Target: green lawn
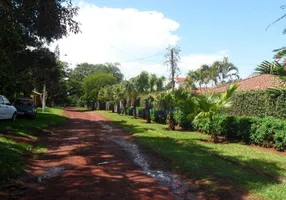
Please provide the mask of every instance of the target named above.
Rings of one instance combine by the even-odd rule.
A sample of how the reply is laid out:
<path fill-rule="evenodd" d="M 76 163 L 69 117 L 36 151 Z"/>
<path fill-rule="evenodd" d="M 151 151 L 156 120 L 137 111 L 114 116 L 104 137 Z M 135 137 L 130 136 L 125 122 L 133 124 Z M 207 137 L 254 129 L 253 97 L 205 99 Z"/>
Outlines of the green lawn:
<path fill-rule="evenodd" d="M 63 110 L 58 108 L 47 108 L 43 114 L 39 109 L 37 116 L 34 120 L 26 119 L 24 118 L 18 119 L 14 122 L 10 121 L 0 121 L 0 182 L 6 181 L 9 179 L 16 177 L 24 172 L 24 167 L 23 156 L 29 156 L 44 152 L 47 150 L 46 148 L 37 143 L 37 138 L 42 135 L 49 134 L 48 127 L 54 125 L 62 123 L 66 118 L 64 115 Z"/>
<path fill-rule="evenodd" d="M 286 157 L 254 148 L 250 146 L 235 143 L 219 144 L 214 144 L 201 141 L 201 139 L 209 139 L 208 135 L 193 132 L 173 131 L 166 130 L 167 125 L 153 124 L 146 124 L 145 120 L 138 119 L 136 120 L 128 116 L 120 116 L 116 114 L 104 111 L 97 112 L 107 117 L 116 123 L 125 127 L 133 135 L 136 140 L 153 151 L 172 161 L 174 169 L 186 172 L 188 172 L 189 176 L 197 180 L 212 180 L 213 184 L 228 181 L 233 189 L 240 189 L 246 192 L 269 199 L 286 199 L 286 183 L 275 179 L 275 177 L 286 180 Z"/>

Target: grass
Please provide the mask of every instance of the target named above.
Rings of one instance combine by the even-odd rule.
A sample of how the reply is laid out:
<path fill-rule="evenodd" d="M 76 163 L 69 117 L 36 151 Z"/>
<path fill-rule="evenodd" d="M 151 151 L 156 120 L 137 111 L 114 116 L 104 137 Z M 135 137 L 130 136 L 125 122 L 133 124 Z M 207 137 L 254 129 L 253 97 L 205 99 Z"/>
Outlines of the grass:
<path fill-rule="evenodd" d="M 22 118 L 18 119 L 14 122 L 10 121 L 0 121 L 0 182 L 6 181 L 10 179 L 14 178 L 24 173 L 24 166 L 23 156 L 29 156 L 46 152 L 47 148 L 37 143 L 37 138 L 47 134 L 49 134 L 48 127 L 54 125 L 61 124 L 66 118 L 64 115 L 63 110 L 58 108 L 47 108 L 44 113 L 39 110 L 38 111 L 37 117 L 33 120 Z"/>
<path fill-rule="evenodd" d="M 126 128 L 134 137 L 137 141 L 153 151 L 172 161 L 174 169 L 186 172 L 194 179 L 199 180 L 212 180 L 214 185 L 227 181 L 232 187 L 232 189 L 240 189 L 244 191 L 266 199 L 286 199 L 286 183 L 278 180 L 272 177 L 278 177 L 286 179 L 286 157 L 249 146 L 236 143 L 218 144 L 214 144 L 202 141 L 210 138 L 208 135 L 193 132 L 173 131 L 166 130 L 167 125 L 153 124 L 146 124 L 145 120 L 135 119 L 128 116 L 120 116 L 113 113 L 102 111 L 97 112 L 107 117 L 116 123 Z"/>

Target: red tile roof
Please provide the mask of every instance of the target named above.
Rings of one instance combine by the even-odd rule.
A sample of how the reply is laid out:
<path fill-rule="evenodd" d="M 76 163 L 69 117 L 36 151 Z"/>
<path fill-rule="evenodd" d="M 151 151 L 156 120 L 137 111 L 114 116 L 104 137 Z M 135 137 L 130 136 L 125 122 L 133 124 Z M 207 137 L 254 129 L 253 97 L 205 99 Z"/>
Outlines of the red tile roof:
<path fill-rule="evenodd" d="M 286 87 L 286 84 L 277 76 L 272 75 L 268 74 L 263 74 L 265 75 L 261 75 L 247 78 L 242 80 L 236 81 L 236 82 L 239 86 L 237 90 L 240 91 L 259 90 L 264 90 L 275 87 Z M 209 88 L 205 88 L 199 89 L 195 92 L 202 93 L 217 93 L 226 91 L 226 90 L 229 85 L 230 84 L 226 85 Z"/>
<path fill-rule="evenodd" d="M 179 82 L 183 82 L 187 79 L 183 77 L 178 77 L 173 79 L 176 81 Z"/>

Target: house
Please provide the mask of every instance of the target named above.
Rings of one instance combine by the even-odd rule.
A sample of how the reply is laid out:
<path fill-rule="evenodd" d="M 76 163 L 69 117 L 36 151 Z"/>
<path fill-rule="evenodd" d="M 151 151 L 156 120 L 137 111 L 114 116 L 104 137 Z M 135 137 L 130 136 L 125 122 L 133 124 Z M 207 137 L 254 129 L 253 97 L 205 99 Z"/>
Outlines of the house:
<path fill-rule="evenodd" d="M 262 74 L 264 75 L 259 75 L 236 81 L 235 83 L 239 84 L 237 91 L 241 91 L 260 90 L 266 90 L 270 88 L 279 87 L 286 87 L 286 83 L 279 78 L 279 76 L 277 76 L 269 74 Z M 226 85 L 219 86 L 207 88 L 203 88 L 196 90 L 196 93 L 206 94 L 213 93 L 225 92 L 230 84 L 226 84 Z"/>
<path fill-rule="evenodd" d="M 33 90 L 30 94 L 30 96 L 33 100 L 36 107 L 40 107 L 42 104 L 42 93 L 36 92 L 38 91 Z"/>
<path fill-rule="evenodd" d="M 175 89 L 177 89 L 181 87 L 183 87 L 184 83 L 186 80 L 186 78 L 182 77 L 176 77 L 178 78 L 174 78 L 175 82 Z"/>

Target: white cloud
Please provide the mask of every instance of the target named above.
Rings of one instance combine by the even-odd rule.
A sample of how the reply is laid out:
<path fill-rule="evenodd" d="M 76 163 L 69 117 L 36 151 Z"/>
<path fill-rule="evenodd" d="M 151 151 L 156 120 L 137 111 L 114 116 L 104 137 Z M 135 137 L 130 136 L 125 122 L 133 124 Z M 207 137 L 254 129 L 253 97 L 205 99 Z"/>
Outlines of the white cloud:
<path fill-rule="evenodd" d="M 73 34 L 66 38 L 62 39 L 51 45 L 51 49 L 54 49 L 55 45 L 58 44 L 61 52 L 61 59 L 75 66 L 76 64 L 84 62 L 92 63 L 117 62 L 121 62 L 122 66 L 121 69 L 127 79 L 137 75 L 143 70 L 160 75 L 168 76 L 167 67 L 162 64 L 153 64 L 156 63 L 162 63 L 163 57 L 162 55 L 149 60 L 154 60 L 150 63 L 146 60 L 140 60 L 128 62 L 123 61 L 134 60 L 138 58 L 165 52 L 165 48 L 170 44 L 175 46 L 180 39 L 179 36 L 174 33 L 180 26 L 178 22 L 165 17 L 163 14 L 156 11 L 141 11 L 134 9 L 126 9 L 99 7 L 93 4 L 82 2 L 78 4 L 80 8 L 79 14 L 76 19 L 81 23 L 81 29 L 82 33 L 75 35 Z M 209 64 L 214 61 L 222 58 L 227 52 L 224 51 L 213 54 L 194 54 L 182 56 L 180 65 L 181 71 L 182 77 L 191 69 L 195 69 L 204 64 Z"/>
<path fill-rule="evenodd" d="M 141 11 L 134 9 L 102 8 L 95 5 L 81 2 L 79 5 L 80 9 L 79 14 L 76 20 L 81 23 L 81 29 L 82 33 L 75 35 L 71 35 L 68 37 L 57 41 L 60 47 L 61 53 L 63 55 L 67 54 L 67 56 L 61 58 L 73 64 L 84 62 L 95 63 L 122 61 L 135 59 L 137 57 L 142 57 L 164 52 L 165 48 L 170 44 L 175 45 L 180 38 L 176 35 L 172 33 L 181 26 L 173 20 L 167 18 L 161 13 L 154 11 Z M 120 51 L 121 50 L 127 52 L 127 54 Z M 134 56 L 127 55 L 129 54 Z"/>

